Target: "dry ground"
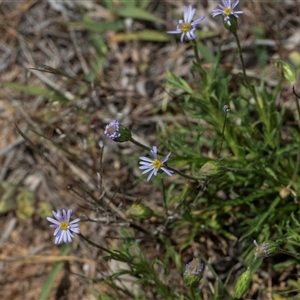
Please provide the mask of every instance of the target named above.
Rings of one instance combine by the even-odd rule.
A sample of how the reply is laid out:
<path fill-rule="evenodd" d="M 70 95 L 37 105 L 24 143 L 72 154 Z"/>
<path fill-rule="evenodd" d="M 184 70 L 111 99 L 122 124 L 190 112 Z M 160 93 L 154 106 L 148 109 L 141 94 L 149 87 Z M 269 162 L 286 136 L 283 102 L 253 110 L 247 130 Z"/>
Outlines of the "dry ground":
<path fill-rule="evenodd" d="M 119 41 L 115 30 L 97 33 L 107 43 L 99 46 L 103 51 L 103 57 L 99 57 L 88 31 L 65 25 L 67 21 L 82 21 L 80 10 L 85 10 L 88 17 L 95 22 L 114 21 L 116 16 L 103 7 L 102 1 L 7 1 L 0 3 L 0 54 L 1 82 L 19 83 L 25 86 L 50 87 L 69 100 L 64 103 L 15 89 L 3 84 L 0 93 L 0 157 L 1 161 L 0 178 L 0 225 L 0 299 L 30 300 L 37 299 L 41 288 L 62 248 L 54 245 L 52 233 L 45 218 L 50 209 L 72 208 L 76 217 L 91 218 L 107 217 L 111 220 L 120 218 L 118 207 L 122 202 L 122 211 L 135 199 L 149 200 L 149 194 L 153 200 L 149 205 L 156 209 L 162 209 L 155 201 L 157 190 L 144 181 L 137 185 L 132 184 L 140 173 L 136 165 L 125 163 L 118 154 L 130 156 L 138 154 L 138 149 L 132 144 L 117 144 L 104 138 L 102 129 L 111 119 L 118 118 L 135 133 L 137 139 L 151 146 L 157 139 L 154 128 L 172 120 L 173 116 L 157 113 L 159 107 L 171 100 L 163 88 L 165 72 L 169 70 L 188 79 L 187 72 L 192 64 L 193 54 L 188 45 L 171 42 L 162 43 L 133 40 Z M 245 11 L 240 18 L 240 34 L 249 71 L 254 77 L 260 75 L 260 68 L 257 63 L 254 27 L 261 27 L 266 34 L 259 41 L 267 46 L 268 64 L 271 58 L 278 57 L 288 60 L 300 53 L 300 2 L 296 0 L 276 1 L 241 1 L 239 8 Z M 110 287 L 87 279 L 110 273 L 108 267 L 112 269 L 120 267 L 98 263 L 103 253 L 89 246 L 78 238 L 73 243 L 65 261 L 64 269 L 55 280 L 49 299 L 96 299 L 89 293 L 88 288 L 106 292 Z M 219 20 L 213 20 L 208 14 L 216 7 L 217 1 L 205 1 L 192 3 L 198 7 L 197 16 L 207 15 L 202 29 L 214 33 L 203 42 L 213 51 L 221 38 L 225 40 L 222 62 L 230 62 L 230 54 L 236 49 L 232 38 L 220 24 Z M 173 28 L 176 22 L 173 18 L 174 12 L 181 15 L 183 1 L 159 1 L 150 3 L 149 10 L 166 21 L 165 26 L 127 19 L 125 34 L 146 28 L 164 31 Z M 92 222 L 85 222 L 81 224 L 82 232 L 96 242 L 104 246 L 109 242 L 117 244 L 116 240 L 104 238 L 118 236 L 118 226 L 111 221 L 108 225 Z M 105 210 L 96 210 L 88 196 L 77 188 L 80 184 L 98 198 L 101 193 L 97 172 L 102 172 L 103 178 L 102 186 L 111 198 L 115 214 L 105 214 Z M 40 68 L 44 65 L 60 69 L 72 76 L 83 79 L 93 69 L 93 85 L 47 73 L 35 71 L 31 67 Z M 34 146 L 30 146 L 19 133 L 16 126 L 30 138 Z M 149 244 L 149 256 L 157 256 L 155 245 Z M 260 286 L 270 287 L 271 282 L 267 277 L 256 289 Z M 286 278 L 283 273 L 276 284 L 281 285 Z M 208 252 L 217 257 L 218 251 L 212 248 Z M 102 141 L 104 145 L 102 164 L 100 162 Z M 269 299 L 270 295 L 261 294 L 258 299 Z M 288 91 L 280 101 L 290 98 Z M 239 71 L 239 64 L 232 66 L 233 70 Z M 113 1 L 115 6 L 120 6 L 121 1 Z M 206 246 L 203 251 L 210 245 L 208 241 L 202 241 Z M 62 147 L 73 152 L 68 154 Z M 76 195 L 72 188 L 78 191 L 80 195 Z M 155 219 L 151 226 L 155 227 Z M 70 273 L 78 273 L 80 277 Z"/>

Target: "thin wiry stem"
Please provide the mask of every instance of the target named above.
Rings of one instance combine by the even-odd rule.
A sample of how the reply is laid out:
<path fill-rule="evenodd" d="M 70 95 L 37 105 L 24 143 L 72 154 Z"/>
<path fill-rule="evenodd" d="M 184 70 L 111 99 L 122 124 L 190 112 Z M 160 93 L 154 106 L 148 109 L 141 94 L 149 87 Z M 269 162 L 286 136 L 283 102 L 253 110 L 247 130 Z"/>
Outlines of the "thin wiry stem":
<path fill-rule="evenodd" d="M 237 33 L 233 33 L 234 37 L 235 37 L 238 49 L 238 51 L 240 59 L 242 65 L 242 69 L 244 78 L 247 85 L 250 90 L 251 92 L 252 90 L 252 88 L 249 82 L 248 78 L 246 74 L 246 70 L 244 61 L 242 53 L 242 49 L 240 43 Z"/>
<path fill-rule="evenodd" d="M 164 207 L 166 218 L 167 220 L 169 215 L 168 213 L 167 198 L 166 200 L 165 186 L 162 178 L 161 180 L 162 187 L 163 197 Z"/>
<path fill-rule="evenodd" d="M 224 109 L 225 114 L 222 130 L 221 136 L 221 140 L 219 148 L 217 155 L 217 159 L 219 160 L 220 158 L 222 147 L 224 139 L 225 129 L 227 120 L 227 116 L 229 111 L 229 108 L 226 104 L 223 109 Z"/>
<path fill-rule="evenodd" d="M 293 84 L 293 93 L 296 97 L 296 104 L 298 115 L 298 126 L 300 130 L 300 107 L 299 103 L 300 97 L 296 92 L 295 86 Z"/>
<path fill-rule="evenodd" d="M 149 151 L 151 151 L 151 148 L 148 147 L 140 143 L 131 137 L 130 140 L 130 141 L 139 147 Z M 158 152 L 158 154 L 162 155 L 161 154 L 161 153 Z"/>
<path fill-rule="evenodd" d="M 300 97 L 297 93 L 294 84 L 293 87 L 293 93 L 296 97 L 296 104 L 298 115 L 298 125 L 300 131 L 300 107 L 299 103 Z M 298 145 L 298 149 L 297 160 L 296 165 L 293 176 L 294 179 L 298 177 L 297 176 L 299 170 L 300 154 L 300 145 Z"/>
<path fill-rule="evenodd" d="M 198 50 L 197 44 L 195 40 L 193 40 L 191 41 L 193 48 L 196 60 L 199 65 L 200 67 L 201 65 L 201 63 Z"/>

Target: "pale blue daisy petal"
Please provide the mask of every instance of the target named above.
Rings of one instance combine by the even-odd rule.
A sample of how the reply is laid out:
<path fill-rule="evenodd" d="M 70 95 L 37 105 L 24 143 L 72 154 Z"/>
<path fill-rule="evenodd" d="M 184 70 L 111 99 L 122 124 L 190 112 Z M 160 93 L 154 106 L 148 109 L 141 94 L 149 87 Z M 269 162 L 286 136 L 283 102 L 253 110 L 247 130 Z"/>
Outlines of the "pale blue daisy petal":
<path fill-rule="evenodd" d="M 150 159 L 146 157 L 140 157 L 141 160 L 147 162 L 151 162 L 151 164 L 153 160 Z"/>
<path fill-rule="evenodd" d="M 160 168 L 169 176 L 172 176 L 173 175 L 173 171 L 168 169 L 164 167 Z"/>
<path fill-rule="evenodd" d="M 239 3 L 239 0 L 232 4 L 230 0 L 222 0 L 222 4 L 218 4 L 218 8 L 212 11 L 212 17 L 215 17 L 219 15 L 223 15 L 224 17 L 224 21 L 228 21 L 230 25 L 229 19 L 229 15 L 233 15 L 234 17 L 238 18 L 238 14 L 242 14 L 244 12 L 242 11 L 234 11 L 234 10 Z"/>
<path fill-rule="evenodd" d="M 198 25 L 203 21 L 205 17 L 203 17 L 199 18 L 194 21 L 192 21 L 195 13 L 196 11 L 197 10 L 190 5 L 188 7 L 184 6 L 183 8 L 184 14 L 184 18 L 178 21 L 177 28 L 176 30 L 168 31 L 167 32 L 167 33 L 172 34 L 179 34 L 181 33 L 180 41 L 183 42 L 186 37 L 188 40 L 192 40 L 196 39 L 196 37 L 195 33 L 197 25 Z"/>
<path fill-rule="evenodd" d="M 143 170 L 142 174 L 150 173 L 147 178 L 147 182 L 148 181 L 153 177 L 151 176 L 156 176 L 158 172 L 160 169 L 170 176 L 172 175 L 173 171 L 170 170 L 164 167 L 163 165 L 169 158 L 171 154 L 171 152 L 170 152 L 161 160 L 160 161 L 157 157 L 157 147 L 153 145 L 151 152 L 154 159 L 150 159 L 146 157 L 140 157 L 139 165 L 140 163 L 139 169 Z"/>
<path fill-rule="evenodd" d="M 70 222 L 70 219 L 72 214 L 72 210 L 70 209 L 68 210 L 62 210 L 62 212 L 58 210 L 57 212 L 53 211 L 52 210 L 53 215 L 56 219 L 50 218 L 52 217 L 47 217 L 47 220 L 51 223 L 50 227 L 55 229 L 54 232 L 55 240 L 55 244 L 59 244 L 63 242 L 66 243 L 70 243 L 74 237 L 74 236 L 71 232 L 75 233 L 80 234 L 79 224 L 80 220 L 79 218 L 76 219 Z"/>

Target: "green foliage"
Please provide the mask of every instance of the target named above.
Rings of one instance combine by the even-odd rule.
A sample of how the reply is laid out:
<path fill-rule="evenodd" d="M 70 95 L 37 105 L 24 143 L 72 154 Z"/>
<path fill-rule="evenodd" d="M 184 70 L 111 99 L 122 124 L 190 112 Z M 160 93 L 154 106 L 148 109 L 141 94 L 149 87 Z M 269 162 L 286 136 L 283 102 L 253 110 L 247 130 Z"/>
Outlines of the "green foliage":
<path fill-rule="evenodd" d="M 102 211 L 115 216 L 116 222 L 130 228 L 118 228 L 119 242 L 106 248 L 81 235 L 89 246 L 105 252 L 102 262 L 118 261 L 123 267 L 107 275 L 102 281 L 110 286 L 121 299 L 147 299 L 149 294 L 155 299 L 202 299 L 205 291 L 206 299 L 239 299 L 250 290 L 252 276 L 263 264 L 262 259 L 267 260 L 279 254 L 289 255 L 286 260 L 274 263 L 269 272 L 295 267 L 299 261 L 300 229 L 299 190 L 300 137 L 299 130 L 288 118 L 286 109 L 278 106 L 277 102 L 285 79 L 292 85 L 296 83 L 296 69 L 283 60 L 275 60 L 274 65 L 282 71 L 271 79 L 277 82 L 275 86 L 268 84 L 264 68 L 259 78 L 251 78 L 247 75 L 238 33 L 238 19 L 230 15 L 231 24 L 223 23 L 236 42 L 241 73 L 233 72 L 232 67 L 222 63 L 222 40 L 213 52 L 203 40 L 184 45 L 194 50 L 194 63 L 186 76 L 178 76 L 170 70 L 166 70 L 165 85 L 170 98 L 166 106 L 155 105 L 155 113 L 171 117 L 169 121 L 157 127 L 157 143 L 160 149 L 158 161 L 163 153 L 172 152 L 170 159 L 163 165 L 174 172 L 170 180 L 165 180 L 165 175 L 160 169 L 157 177 L 152 177 L 150 183 L 161 197 L 152 202 L 152 194 L 146 199 L 137 199 L 151 204 L 133 203 L 125 209 L 110 206 L 83 187 L 78 188 L 91 198 L 97 212 Z M 105 66 L 111 50 L 103 33 L 110 30 L 115 32 L 111 38 L 112 42 L 139 41 L 165 42 L 172 39 L 165 32 L 149 29 L 132 32 L 126 32 L 124 19 L 128 18 L 142 22 L 151 22 L 161 26 L 165 21 L 146 10 L 150 1 L 122 1 L 115 7 L 113 1 L 105 0 L 103 5 L 114 14 L 112 20 L 98 24 L 91 20 L 86 11 L 82 10 L 82 21 L 64 23 L 73 30 L 85 30 L 95 53 L 89 71 L 78 90 L 83 94 L 89 88 L 89 82 L 95 81 L 105 74 Z M 19 189 L 7 183 L 1 183 L 3 192 L 0 201 L 0 213 L 10 212 L 17 207 L 17 213 L 20 218 L 29 218 L 33 216 L 34 195 L 29 189 Z M 0 82 L 2 86 L 65 104 L 68 100 L 63 94 L 48 87 L 43 88 L 8 82 Z M 200 278 L 188 270 L 188 277 L 184 278 L 184 262 L 190 261 L 195 252 L 199 255 L 194 261 L 200 264 L 200 257 L 212 278 L 207 292 Z M 220 276 L 217 263 L 210 262 L 218 247 L 230 257 L 224 244 L 233 245 L 230 268 Z M 51 143 L 56 149 L 80 164 L 84 160 L 62 145 L 53 141 L 41 132 L 35 132 L 38 136 Z M 130 131 L 121 125 L 123 136 L 114 142 L 131 142 L 144 150 L 149 148 L 134 140 Z M 62 266 L 58 264 L 50 273 L 40 296 L 46 297 L 55 277 Z M 18 132 L 36 153 L 47 160 L 39 147 L 17 126 Z M 260 47 L 256 50 L 260 67 L 266 67 L 266 47 Z M 118 284 L 125 275 L 132 281 L 132 290 Z M 247 269 L 239 277 L 234 265 L 240 260 Z M 100 299 L 116 299 L 108 293 L 103 294 L 92 291 Z M 159 250 L 154 257 L 150 257 L 145 244 Z M 46 206 L 39 206 L 39 215 L 44 217 L 50 208 Z M 136 166 L 136 157 L 122 157 L 132 166 Z M 255 35 L 258 39 L 264 37 L 263 30 L 257 26 Z M 78 115 L 82 114 L 82 123 L 89 123 L 86 114 L 78 108 Z M 299 291 L 299 283 L 294 280 L 291 284 Z M 135 179 L 134 184 L 139 184 L 144 177 Z M 254 250 L 252 242 L 255 238 L 258 242 Z M 59 71 L 57 75 L 69 77 Z M 91 148 L 95 148 L 95 143 L 91 141 Z"/>
<path fill-rule="evenodd" d="M 45 281 L 41 289 L 38 299 L 47 299 L 49 294 L 51 291 L 55 282 L 55 280 L 59 274 L 62 270 L 64 266 L 64 262 L 60 261 L 59 261 L 54 264 Z M 67 255 L 70 251 L 70 247 L 69 247 L 66 245 L 64 245 L 61 250 L 60 255 L 63 256 Z"/>

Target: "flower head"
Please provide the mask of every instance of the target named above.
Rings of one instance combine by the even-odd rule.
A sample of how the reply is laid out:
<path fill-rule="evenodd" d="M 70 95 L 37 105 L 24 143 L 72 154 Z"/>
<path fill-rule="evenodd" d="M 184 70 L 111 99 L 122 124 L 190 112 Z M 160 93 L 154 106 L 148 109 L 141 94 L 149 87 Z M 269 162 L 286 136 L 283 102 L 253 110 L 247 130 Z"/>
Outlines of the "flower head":
<path fill-rule="evenodd" d="M 240 11 L 234 11 L 235 7 L 238 5 L 239 1 L 240 0 L 238 0 L 234 3 L 231 3 L 231 0 L 222 0 L 222 4 L 224 5 L 218 4 L 219 8 L 214 10 L 213 9 L 212 16 L 213 17 L 220 15 L 223 15 L 224 17 L 224 22 L 225 22 L 230 26 L 231 26 L 230 17 L 231 15 L 235 17 L 236 18 L 238 18 L 238 14 L 242 14 L 244 12 Z"/>
<path fill-rule="evenodd" d="M 115 120 L 112 121 L 106 125 L 104 133 L 107 137 L 114 140 L 115 139 L 121 136 L 121 134 L 119 132 L 120 125 L 119 121 Z"/>
<path fill-rule="evenodd" d="M 259 245 L 255 239 L 253 242 L 256 247 L 255 252 L 255 258 L 257 258 L 258 257 L 264 259 L 262 258 L 273 256 L 281 252 L 280 250 L 281 250 L 279 246 L 279 242 L 272 241 L 268 241 L 263 243 Z"/>
<path fill-rule="evenodd" d="M 185 283 L 190 286 L 197 286 L 199 283 L 202 277 L 202 273 L 204 269 L 204 264 L 202 264 L 198 258 L 194 258 L 192 261 L 187 264 L 183 275 Z"/>
<path fill-rule="evenodd" d="M 130 140 L 132 136 L 130 130 L 121 125 L 118 120 L 114 120 L 107 124 L 105 128 L 104 133 L 108 138 L 113 140 L 117 142 L 123 142 L 128 141 Z"/>
<path fill-rule="evenodd" d="M 53 211 L 52 212 L 55 219 L 51 218 L 52 217 L 47 217 L 47 220 L 51 223 L 50 227 L 55 228 L 54 234 L 55 238 L 55 244 L 59 244 L 63 242 L 66 243 L 70 243 L 74 237 L 72 233 L 70 232 L 74 232 L 78 234 L 80 233 L 80 230 L 78 226 L 78 222 L 81 220 L 78 218 L 70 222 L 70 218 L 72 214 L 72 210 L 70 208 L 68 211 L 62 210 L 62 212 L 58 210 L 57 212 Z"/>
<path fill-rule="evenodd" d="M 172 34 L 180 34 L 181 32 L 181 41 L 182 43 L 185 37 L 189 40 L 193 40 L 197 38 L 196 37 L 195 33 L 197 25 L 201 23 L 204 19 L 205 18 L 204 16 L 194 21 L 192 21 L 193 18 L 196 10 L 190 5 L 188 7 L 184 7 L 184 19 L 179 20 L 177 27 L 177 29 L 173 31 L 167 31 L 167 33 Z"/>
<path fill-rule="evenodd" d="M 173 173 L 174 172 L 162 166 L 168 160 L 170 155 L 171 155 L 171 151 L 161 160 L 160 161 L 157 157 L 157 147 L 153 145 L 151 152 L 153 156 L 154 160 L 152 160 L 146 157 L 140 157 L 141 162 L 140 160 L 139 164 L 142 165 L 138 168 L 145 171 L 141 173 L 144 174 L 150 172 L 149 176 L 147 177 L 147 181 L 149 181 L 153 175 L 156 176 L 159 169 L 163 170 L 168 176 L 172 176 Z"/>

